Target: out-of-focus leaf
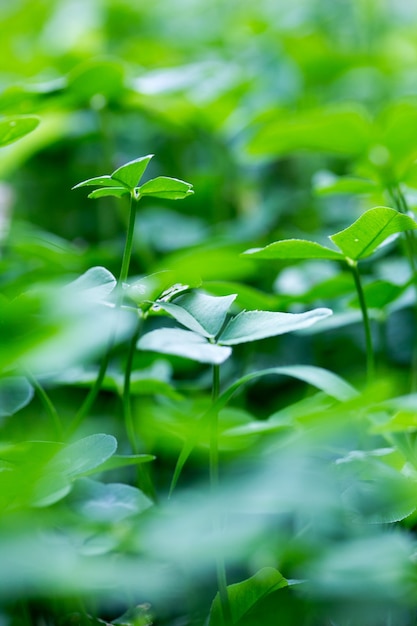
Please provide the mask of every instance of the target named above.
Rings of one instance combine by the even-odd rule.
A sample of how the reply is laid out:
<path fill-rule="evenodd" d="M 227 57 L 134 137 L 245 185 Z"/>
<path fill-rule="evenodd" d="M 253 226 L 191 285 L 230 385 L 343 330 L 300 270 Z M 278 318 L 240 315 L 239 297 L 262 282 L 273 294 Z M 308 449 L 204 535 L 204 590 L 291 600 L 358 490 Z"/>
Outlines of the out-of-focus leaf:
<path fill-rule="evenodd" d="M 0 147 L 5 146 L 14 142 L 28 134 L 34 130 L 38 126 L 40 121 L 39 118 L 32 116 L 19 116 L 15 117 L 8 117 L 0 120 Z"/>
<path fill-rule="evenodd" d="M 117 522 L 123 519 L 139 514 L 152 506 L 152 501 L 148 498 L 138 489 L 130 485 L 119 483 L 114 483 L 106 484 L 86 478 L 81 478 L 76 481 L 74 489 L 71 495 L 71 504 L 77 512 L 87 519 L 100 522 Z"/>
<path fill-rule="evenodd" d="M 315 193 L 319 195 L 342 194 L 364 194 L 373 193 L 378 190 L 378 185 L 372 180 L 357 177 L 345 176 L 337 176 L 330 172 L 318 172 L 314 178 L 313 185 Z"/>
<path fill-rule="evenodd" d="M 227 586 L 228 599 L 232 618 L 232 623 L 238 625 L 250 611 L 255 611 L 258 604 L 269 594 L 280 589 L 288 586 L 288 581 L 281 575 L 279 571 L 271 567 L 265 567 L 257 572 L 254 576 L 239 583 Z M 223 626 L 224 622 L 222 607 L 219 593 L 217 593 L 211 607 L 208 626 Z"/>
<path fill-rule="evenodd" d="M 84 438 L 66 446 L 55 455 L 49 466 L 50 471 L 60 473 L 72 478 L 100 466 L 114 454 L 117 448 L 117 441 L 113 436 L 105 434 L 95 434 Z"/>
<path fill-rule="evenodd" d="M 8 377 L 0 379 L 0 417 L 11 416 L 27 405 L 32 400 L 34 393 L 33 387 L 26 378 L 17 376 L 15 377 Z"/>
<path fill-rule="evenodd" d="M 74 281 L 68 285 L 68 289 L 74 289 L 81 292 L 85 295 L 93 300 L 100 301 L 106 298 L 113 290 L 116 287 L 117 281 L 113 274 L 104 267 L 94 267 L 89 269 Z"/>

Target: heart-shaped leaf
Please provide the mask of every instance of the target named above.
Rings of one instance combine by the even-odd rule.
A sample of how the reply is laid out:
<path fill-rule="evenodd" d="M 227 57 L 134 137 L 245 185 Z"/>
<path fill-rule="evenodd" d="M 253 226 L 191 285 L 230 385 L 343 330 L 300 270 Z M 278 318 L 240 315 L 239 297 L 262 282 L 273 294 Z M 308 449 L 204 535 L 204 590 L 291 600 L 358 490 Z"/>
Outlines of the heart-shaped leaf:
<path fill-rule="evenodd" d="M 88 296 L 88 298 L 94 301 L 99 301 L 105 299 L 113 290 L 116 287 L 117 281 L 113 274 L 105 268 L 98 266 L 89 269 L 68 285 L 68 289 L 75 289 L 78 293 L 80 292 L 84 295 Z"/>
<path fill-rule="evenodd" d="M 186 198 L 185 197 L 194 193 L 191 184 L 181 180 L 164 176 L 160 176 L 147 182 L 138 189 L 141 196 L 151 196 L 159 198 L 169 199 L 173 200 Z"/>
<path fill-rule="evenodd" d="M 299 314 L 286 313 L 263 311 L 244 311 L 239 314 L 230 321 L 225 328 L 218 339 L 219 344 L 226 345 L 232 345 L 249 342 L 269 337 L 277 336 L 286 333 L 306 328 L 331 315 L 332 311 L 326 308 L 319 308 Z"/>
<path fill-rule="evenodd" d="M 204 337 L 193 332 L 180 329 L 162 328 L 150 332 L 142 336 L 137 344 L 137 348 L 141 350 L 147 350 L 188 358 L 202 363 L 219 364 L 223 363 L 231 354 L 232 350 L 225 346 L 219 346 L 211 343 Z"/>
<path fill-rule="evenodd" d="M 154 155 L 150 154 L 151 155 L 144 156 L 131 161 L 123 165 L 117 169 L 111 174 L 111 178 L 122 183 L 128 190 L 132 190 L 137 186 L 149 163 Z"/>
<path fill-rule="evenodd" d="M 31 132 L 39 125 L 40 119 L 34 116 L 19 116 L 15 117 L 10 117 L 0 120 L 0 147 L 5 146 L 14 142 Z"/>
<path fill-rule="evenodd" d="M 386 207 L 377 207 L 367 211 L 361 216 L 349 227 L 329 237 L 340 249 L 345 256 L 353 260 L 359 260 L 369 256 L 384 242 L 391 236 L 407 230 L 412 230 L 417 228 L 417 224 L 411 217 L 399 213 L 394 209 Z"/>

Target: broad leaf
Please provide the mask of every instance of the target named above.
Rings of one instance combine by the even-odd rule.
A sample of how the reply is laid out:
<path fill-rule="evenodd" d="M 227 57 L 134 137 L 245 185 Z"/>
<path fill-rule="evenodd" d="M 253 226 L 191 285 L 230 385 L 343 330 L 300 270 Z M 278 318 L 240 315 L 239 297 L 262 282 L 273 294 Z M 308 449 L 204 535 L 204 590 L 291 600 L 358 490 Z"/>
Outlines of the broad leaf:
<path fill-rule="evenodd" d="M 114 454 L 117 448 L 117 441 L 113 436 L 105 434 L 94 434 L 66 446 L 55 455 L 49 465 L 52 471 L 71 477 L 77 476 L 95 468 L 101 465 Z"/>
<path fill-rule="evenodd" d="M 180 323 L 192 330 L 206 337 L 214 338 L 220 331 L 225 321 L 227 313 L 231 305 L 236 298 L 236 294 L 225 296 L 213 296 L 196 291 L 185 294 L 175 299 L 174 303 L 157 303 L 163 308 L 172 315 Z"/>
<path fill-rule="evenodd" d="M 331 315 L 332 311 L 326 308 L 318 308 L 304 313 L 298 314 L 263 311 L 245 311 L 232 318 L 223 331 L 217 341 L 223 345 L 232 345 L 249 342 L 269 337 L 277 336 L 286 333 L 306 328 Z"/>
<path fill-rule="evenodd" d="M 132 190 L 137 186 L 149 163 L 154 155 L 151 154 L 131 161 L 123 165 L 111 174 L 111 178 L 122 183 L 127 189 Z"/>
<path fill-rule="evenodd" d="M 0 120 L 0 147 L 5 146 L 14 142 L 31 132 L 38 126 L 40 121 L 39 118 L 32 116 L 18 116 L 16 117 L 10 117 Z"/>
<path fill-rule="evenodd" d="M 101 188 L 95 190 L 88 195 L 88 198 L 94 199 L 111 196 L 114 197 L 121 197 L 130 194 L 129 190 L 125 187 L 107 187 Z"/>
<path fill-rule="evenodd" d="M 81 515 L 91 520 L 102 522 L 117 522 L 128 517 L 139 514 L 152 506 L 152 501 L 148 498 L 138 489 L 130 485 L 117 483 L 104 484 L 100 482 L 85 478 L 77 480 L 74 490 L 71 497 L 71 504 Z"/>
<path fill-rule="evenodd" d="M 80 292 L 91 300 L 98 301 L 105 299 L 113 290 L 116 287 L 117 281 L 113 274 L 104 267 L 97 266 L 89 269 L 68 285 L 69 290 L 73 288 L 79 293 Z"/>
<path fill-rule="evenodd" d="M 281 575 L 279 571 L 271 567 L 265 567 L 260 570 L 252 577 L 239 583 L 227 586 L 228 597 L 232 619 L 232 625 L 237 624 L 250 612 L 256 610 L 257 605 L 267 596 L 271 593 L 288 586 L 288 581 Z M 223 626 L 224 622 L 219 592 L 217 593 L 211 607 L 208 626 Z"/>
<path fill-rule="evenodd" d="M 102 176 L 94 177 L 86 180 L 75 185 L 72 189 L 76 189 L 82 187 L 89 186 L 112 187 L 120 187 L 120 182 L 113 179 L 108 175 L 104 175 Z"/>
<path fill-rule="evenodd" d="M 102 472 L 116 469 L 124 467 L 146 463 L 153 461 L 156 457 L 152 455 L 148 454 L 138 454 L 136 455 L 113 455 L 103 463 L 97 467 L 81 473 L 83 476 L 87 476 Z"/>
<path fill-rule="evenodd" d="M 186 198 L 185 197 L 194 193 L 191 184 L 181 180 L 164 176 L 160 176 L 147 182 L 143 185 L 139 187 L 139 192 L 141 196 L 151 196 L 159 198 L 169 199 L 173 200 Z"/>
<path fill-rule="evenodd" d="M 332 372 L 319 367 L 307 365 L 293 365 L 266 369 L 257 371 L 246 375 L 236 381 L 220 395 L 216 403 L 216 407 L 219 411 L 242 386 L 261 377 L 273 375 L 289 376 L 303 381 L 314 386 L 328 395 L 342 402 L 351 400 L 358 396 L 358 392 L 347 382 Z"/>
<path fill-rule="evenodd" d="M 34 394 L 33 388 L 26 378 L 17 376 L 0 379 L 0 417 L 11 416 L 31 402 Z"/>
<path fill-rule="evenodd" d="M 407 230 L 417 229 L 417 224 L 411 217 L 399 213 L 393 209 L 385 207 L 377 207 L 367 211 L 350 226 L 342 231 L 331 236 L 330 239 L 338 246 L 345 256 L 353 260 L 358 260 L 370 256 L 388 237 Z"/>
<path fill-rule="evenodd" d="M 205 338 L 193 332 L 180 329 L 174 329 L 162 328 L 150 332 L 142 336 L 137 344 L 137 348 L 141 350 L 147 350 L 188 358 L 202 363 L 221 364 L 231 355 L 232 349 L 225 346 L 219 346 L 211 343 Z"/>
<path fill-rule="evenodd" d="M 256 248 L 250 249 L 244 252 L 245 255 L 250 255 L 257 258 L 274 260 L 301 259 L 327 259 L 340 260 L 344 258 L 337 250 L 333 250 L 312 241 L 293 239 L 288 240 L 284 240 L 272 243 L 262 248 Z"/>

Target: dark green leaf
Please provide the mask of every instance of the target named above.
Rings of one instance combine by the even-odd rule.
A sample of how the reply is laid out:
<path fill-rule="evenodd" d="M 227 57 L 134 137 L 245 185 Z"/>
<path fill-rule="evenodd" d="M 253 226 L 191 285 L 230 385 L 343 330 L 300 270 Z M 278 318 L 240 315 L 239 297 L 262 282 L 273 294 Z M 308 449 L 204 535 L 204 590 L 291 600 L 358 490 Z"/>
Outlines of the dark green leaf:
<path fill-rule="evenodd" d="M 227 591 L 232 619 L 232 624 L 237 624 L 251 611 L 255 610 L 258 603 L 271 593 L 287 586 L 288 582 L 277 570 L 271 567 L 265 567 L 257 572 L 254 576 L 239 583 L 227 586 Z M 209 619 L 209 626 L 223 626 L 224 623 L 219 592 L 212 603 Z"/>

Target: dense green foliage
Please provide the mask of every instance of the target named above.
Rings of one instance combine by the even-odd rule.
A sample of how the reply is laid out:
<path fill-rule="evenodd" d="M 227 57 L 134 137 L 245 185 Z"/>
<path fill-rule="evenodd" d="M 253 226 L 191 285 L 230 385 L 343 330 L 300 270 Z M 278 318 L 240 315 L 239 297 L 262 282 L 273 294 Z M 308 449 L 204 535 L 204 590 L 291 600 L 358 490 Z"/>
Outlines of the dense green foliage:
<path fill-rule="evenodd" d="M 188 0 L 143 2 L 128 0 L 18 0 L 0 5 L 0 439 L 0 626 L 97 626 L 102 625 L 159 626 L 415 626 L 417 622 L 417 297 L 417 223 L 413 212 L 417 204 L 417 11 L 410 2 L 367 0 L 261 0 L 257 2 Z"/>

